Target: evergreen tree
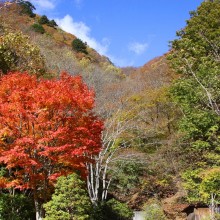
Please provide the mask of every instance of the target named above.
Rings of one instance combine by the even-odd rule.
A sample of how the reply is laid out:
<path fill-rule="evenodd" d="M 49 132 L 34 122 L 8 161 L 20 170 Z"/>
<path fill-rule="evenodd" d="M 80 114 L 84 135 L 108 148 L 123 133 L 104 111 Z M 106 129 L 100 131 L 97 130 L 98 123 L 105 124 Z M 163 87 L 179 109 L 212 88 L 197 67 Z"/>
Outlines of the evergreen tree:
<path fill-rule="evenodd" d="M 74 219 L 79 220 L 85 220 L 89 219 L 89 214 L 91 211 L 91 204 L 89 198 L 85 189 L 85 185 L 83 181 L 81 180 L 77 174 L 73 174 L 66 177 L 63 177 L 63 176 L 59 178 L 55 188 L 55 192 L 52 197 L 52 200 L 47 203 L 44 205 L 46 212 L 46 216 L 45 220 L 70 220 Z"/>
<path fill-rule="evenodd" d="M 36 15 L 36 14 L 32 12 L 37 9 L 35 7 L 31 2 L 22 0 L 17 0 L 19 1 L 15 1 L 16 3 L 20 5 L 22 9 L 21 12 L 22 14 L 26 14 L 30 16 L 31 17 L 35 17 Z"/>
<path fill-rule="evenodd" d="M 39 24 L 42 24 L 40 25 L 45 24 L 49 24 L 50 21 L 49 20 L 46 15 L 45 15 L 41 16 L 41 18 L 39 20 Z"/>
<path fill-rule="evenodd" d="M 78 38 L 74 39 L 72 42 L 72 46 L 73 50 L 75 50 L 77 52 L 81 52 L 87 54 L 88 52 L 86 50 L 86 44 L 82 42 L 83 41 Z"/>
<path fill-rule="evenodd" d="M 49 21 L 49 23 L 47 25 L 51 27 L 57 27 L 58 26 L 56 22 L 53 20 Z"/>

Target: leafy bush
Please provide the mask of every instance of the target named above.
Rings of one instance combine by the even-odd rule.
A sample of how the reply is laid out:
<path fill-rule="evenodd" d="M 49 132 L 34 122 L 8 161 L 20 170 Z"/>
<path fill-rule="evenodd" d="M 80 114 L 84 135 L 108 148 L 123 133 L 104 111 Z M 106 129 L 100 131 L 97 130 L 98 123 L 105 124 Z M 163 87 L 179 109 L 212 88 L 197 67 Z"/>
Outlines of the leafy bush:
<path fill-rule="evenodd" d="M 106 210 L 108 214 L 108 219 L 111 220 L 109 219 L 121 220 L 125 220 L 132 219 L 133 215 L 133 213 L 131 209 L 129 208 L 127 204 L 123 203 L 120 202 L 114 199 L 110 199 L 112 200 L 107 201 L 105 207 Z"/>
<path fill-rule="evenodd" d="M 42 25 L 45 24 L 48 26 L 53 27 L 54 27 L 58 26 L 56 22 L 53 20 L 50 21 L 47 17 L 47 16 L 44 15 L 42 16 L 41 17 L 38 22 L 38 23 Z"/>
<path fill-rule="evenodd" d="M 201 169 L 192 170 L 188 170 L 183 173 L 182 177 L 184 181 L 184 187 L 187 191 L 188 194 L 187 197 L 188 202 L 193 203 L 202 203 L 209 204 L 210 202 L 210 196 L 213 192 L 217 198 L 214 199 L 219 200 L 220 198 L 220 191 L 219 187 L 220 183 L 220 168 L 216 167 L 217 168 L 213 168 L 204 170 L 200 168 Z"/>
<path fill-rule="evenodd" d="M 85 220 L 89 219 L 89 215 L 91 211 L 91 204 L 89 198 L 85 189 L 85 185 L 83 181 L 81 180 L 77 174 L 73 174 L 66 177 L 63 177 L 63 176 L 59 178 L 55 187 L 55 192 L 52 196 L 52 200 L 45 204 L 44 207 L 46 212 L 46 216 L 45 220 L 70 220 L 74 219 L 81 220 Z"/>
<path fill-rule="evenodd" d="M 38 47 L 30 43 L 30 38 L 27 36 L 19 32 L 15 33 L 10 33 L 5 32 L 4 34 L 0 36 L 0 73 L 1 71 L 4 75 L 5 74 L 10 71 L 18 71 L 22 72 L 27 71 L 31 74 L 34 74 L 41 75 L 45 74 L 46 67 L 45 66 L 44 57 L 41 55 L 40 50 Z"/>
<path fill-rule="evenodd" d="M 144 220 L 154 220 L 152 219 L 159 220 L 165 220 L 167 219 L 162 209 L 159 204 L 153 203 L 155 204 L 150 204 L 146 209 L 145 208 L 146 212 Z"/>
<path fill-rule="evenodd" d="M 81 52 L 87 54 L 88 52 L 86 50 L 86 44 L 81 41 L 83 40 L 81 40 L 77 38 L 72 41 L 72 46 L 73 50 L 75 50 L 77 52 Z"/>
<path fill-rule="evenodd" d="M 42 25 L 45 24 L 49 24 L 50 21 L 49 20 L 46 15 L 45 15 L 41 16 L 41 17 L 38 22 L 40 22 L 38 23 Z"/>
<path fill-rule="evenodd" d="M 39 33 L 44 34 L 45 32 L 45 30 L 41 24 L 36 23 L 31 26 L 34 31 Z"/>
<path fill-rule="evenodd" d="M 15 195 L 11 195 L 7 193 L 1 193 L 0 196 L 0 219 L 3 220 L 10 220 L 8 219 L 15 220 L 21 220 L 25 219 L 28 220 L 35 219 L 35 211 L 33 201 L 29 198 L 22 194 L 15 193 Z"/>
<path fill-rule="evenodd" d="M 111 199 L 108 201 L 100 204 L 96 207 L 94 207 L 93 215 L 92 216 L 92 220 L 131 220 L 133 216 L 133 211 L 129 208 L 127 204 L 120 202 L 115 199 Z"/>
<path fill-rule="evenodd" d="M 55 27 L 58 26 L 56 22 L 53 20 L 49 21 L 49 23 L 47 25 L 51 27 Z"/>
<path fill-rule="evenodd" d="M 113 187 L 118 189 L 122 192 L 126 192 L 130 190 L 132 188 L 136 186 L 139 182 L 139 177 L 143 169 L 141 163 L 138 163 L 138 161 L 121 160 L 117 162 L 116 163 L 114 169 L 113 167 L 112 176 L 114 177 L 112 183 Z"/>

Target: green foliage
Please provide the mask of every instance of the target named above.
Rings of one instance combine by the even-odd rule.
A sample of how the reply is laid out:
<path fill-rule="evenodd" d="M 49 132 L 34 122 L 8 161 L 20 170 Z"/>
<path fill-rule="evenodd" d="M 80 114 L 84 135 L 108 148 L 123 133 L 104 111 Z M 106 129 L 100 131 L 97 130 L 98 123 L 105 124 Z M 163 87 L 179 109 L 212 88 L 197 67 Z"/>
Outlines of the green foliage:
<path fill-rule="evenodd" d="M 1 167 L 0 170 L 0 177 L 3 177 L 7 172 L 6 168 L 5 167 Z"/>
<path fill-rule="evenodd" d="M 131 220 L 133 216 L 133 212 L 127 205 L 127 204 L 120 202 L 115 199 L 111 199 L 106 202 L 104 202 L 100 204 L 96 207 L 94 207 L 93 215 L 92 216 L 92 220 Z"/>
<path fill-rule="evenodd" d="M 108 219 L 121 220 L 127 220 L 132 219 L 133 215 L 133 213 L 131 209 L 124 203 L 122 203 L 114 199 L 110 199 L 112 200 L 107 201 L 105 205 L 106 216 L 107 215 L 108 216 L 106 220 Z"/>
<path fill-rule="evenodd" d="M 40 22 L 38 23 L 42 25 L 45 24 L 49 24 L 50 21 L 49 20 L 46 15 L 45 15 L 41 16 L 41 17 L 38 22 Z"/>
<path fill-rule="evenodd" d="M 81 41 L 83 40 L 81 40 L 77 38 L 72 41 L 72 46 L 73 50 L 75 50 L 77 52 L 81 52 L 87 54 L 88 52 L 86 50 L 86 44 Z"/>
<path fill-rule="evenodd" d="M 28 1 L 20 0 L 18 2 L 18 3 L 21 7 L 21 9 L 22 9 L 20 13 L 22 14 L 26 14 L 30 16 L 30 17 L 34 17 L 37 15 L 32 11 L 36 9 L 32 3 Z"/>
<path fill-rule="evenodd" d="M 44 207 L 46 212 L 46 216 L 45 220 L 73 220 L 71 219 L 78 220 L 84 220 L 89 219 L 89 215 L 91 211 L 91 204 L 88 196 L 85 189 L 85 185 L 83 181 L 81 180 L 77 174 L 73 174 L 66 177 L 63 177 L 63 176 L 59 178 L 55 187 L 55 192 L 52 196 L 52 200 L 45 204 Z"/>
<path fill-rule="evenodd" d="M 146 214 L 145 212 L 145 216 L 144 220 L 152 220 L 154 219 L 157 220 L 155 219 L 160 220 L 165 220 L 167 219 L 161 207 L 161 206 L 156 203 L 154 203 L 149 205 L 148 205 L 145 210 Z"/>
<path fill-rule="evenodd" d="M 53 20 L 49 21 L 49 23 L 47 25 L 51 27 L 55 27 L 58 26 L 56 22 Z"/>
<path fill-rule="evenodd" d="M 210 195 L 213 194 L 215 195 L 215 200 L 218 201 L 218 205 L 220 201 L 220 168 L 214 168 L 209 170 L 208 170 L 202 173 L 201 172 L 202 180 L 202 181 L 199 187 L 201 197 L 202 197 L 204 201 L 209 201 L 210 199 Z"/>
<path fill-rule="evenodd" d="M 175 67 L 177 67 L 178 71 L 182 73 L 186 73 L 185 70 L 186 64 L 185 62 L 181 63 L 185 58 L 193 64 L 192 66 L 193 70 L 200 68 L 203 64 L 215 66 L 218 62 L 217 58 L 219 53 L 218 49 L 220 45 L 219 41 L 220 25 L 218 19 L 220 15 L 220 4 L 219 0 L 212 2 L 206 2 L 202 3 L 200 7 L 195 11 L 191 13 L 191 19 L 187 21 L 187 26 L 176 34 L 180 38 L 172 42 L 172 46 L 175 50 L 173 59 L 175 59 L 176 63 Z M 176 53 L 178 50 L 178 54 Z"/>
<path fill-rule="evenodd" d="M 191 19 L 187 22 L 187 26 L 176 34 L 180 38 L 172 42 L 172 51 L 170 55 L 171 63 L 175 71 L 181 73 L 182 75 L 175 85 L 172 91 L 174 97 L 177 102 L 181 104 L 187 116 L 190 115 L 191 108 L 208 111 L 217 110 L 209 103 L 207 91 L 211 94 L 213 104 L 219 99 L 220 83 L 218 77 L 220 64 L 218 60 L 220 44 L 219 38 L 220 30 L 220 24 L 218 19 L 220 15 L 220 5 L 218 0 L 214 2 L 205 2 L 191 15 Z"/>
<path fill-rule="evenodd" d="M 202 169 L 198 169 L 194 170 L 189 170 L 183 173 L 182 177 L 184 181 L 184 188 L 186 189 L 188 193 L 187 200 L 191 203 L 196 203 L 200 200 L 199 189 L 199 184 L 200 184 L 202 180 L 199 174 L 202 172 Z"/>
<path fill-rule="evenodd" d="M 32 30 L 33 30 L 38 33 L 44 34 L 45 33 L 45 29 L 44 28 L 41 24 L 36 23 L 31 26 Z"/>
<path fill-rule="evenodd" d="M 58 26 L 56 22 L 53 20 L 50 21 L 47 17 L 48 16 L 45 15 L 41 16 L 41 17 L 38 22 L 40 25 L 46 24 L 47 26 L 54 27 Z"/>
<path fill-rule="evenodd" d="M 128 159 L 127 160 L 123 160 L 117 161 L 115 165 L 113 167 L 113 171 L 112 169 L 111 175 L 113 178 L 112 187 L 118 189 L 123 193 L 128 191 L 133 187 L 137 186 L 139 183 L 139 176 L 141 175 L 142 169 L 143 171 L 142 165 L 140 162 L 133 160 L 133 161 Z"/>
<path fill-rule="evenodd" d="M 209 203 L 211 192 L 219 196 L 219 163 L 220 125 L 220 113 L 219 109 L 220 101 L 220 85 L 219 74 L 220 64 L 219 60 L 220 52 L 220 24 L 219 20 L 220 14 L 220 0 L 203 2 L 197 10 L 191 13 L 191 18 L 187 22 L 187 26 L 177 33 L 178 38 L 172 42 L 172 51 L 169 56 L 172 66 L 176 72 L 180 73 L 180 77 L 173 86 L 171 91 L 173 99 L 180 106 L 184 116 L 180 122 L 180 130 L 185 134 L 183 141 L 185 142 L 183 152 L 187 155 L 190 169 L 183 174 L 183 178 L 185 182 L 185 187 L 188 192 L 188 202 L 200 202 Z"/>
<path fill-rule="evenodd" d="M 209 204 L 211 200 L 210 195 L 211 197 L 211 194 L 215 195 L 215 197 L 216 201 L 220 202 L 220 188 L 219 190 L 220 182 L 220 169 L 218 168 L 214 168 L 205 170 L 200 169 L 194 170 L 189 170 L 184 173 L 183 176 L 184 182 L 185 180 L 184 186 L 185 188 L 188 192 L 188 196 L 187 198 L 189 202 L 193 203 L 202 202 L 208 204 Z"/>
<path fill-rule="evenodd" d="M 181 78 L 176 83 L 172 91 L 175 100 L 182 105 L 185 113 L 190 116 L 190 110 L 194 108 L 201 111 L 216 111 L 215 107 L 210 105 L 219 100 L 220 82 L 218 78 L 220 64 L 218 60 L 220 44 L 219 38 L 220 30 L 220 24 L 218 19 L 220 15 L 220 5 L 218 0 L 214 2 L 205 2 L 191 15 L 191 19 L 187 22 L 187 26 L 176 34 L 180 38 L 172 42 L 172 51 L 170 56 L 172 67 L 173 65 L 174 70 L 182 74 Z M 207 92 L 211 94 L 212 103 L 210 103 Z M 195 114 L 191 117 L 194 118 Z M 195 110 L 193 113 L 196 114 Z"/>
<path fill-rule="evenodd" d="M 3 220 L 30 220 L 35 219 L 35 211 L 33 201 L 29 198 L 22 194 L 16 193 L 14 194 L 16 195 L 12 195 L 8 193 L 1 193 L 0 196 L 0 219 Z"/>

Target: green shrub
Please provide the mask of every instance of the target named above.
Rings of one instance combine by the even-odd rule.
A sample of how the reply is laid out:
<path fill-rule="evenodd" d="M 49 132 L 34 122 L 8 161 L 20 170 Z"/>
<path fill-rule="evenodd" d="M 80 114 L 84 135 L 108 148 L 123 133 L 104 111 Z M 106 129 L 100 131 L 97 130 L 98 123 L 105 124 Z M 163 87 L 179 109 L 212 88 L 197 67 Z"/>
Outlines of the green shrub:
<path fill-rule="evenodd" d="M 42 25 L 45 24 L 48 26 L 53 27 L 54 27 L 58 26 L 56 22 L 53 20 L 50 21 L 47 17 L 48 16 L 45 15 L 41 16 L 41 17 L 38 22 L 38 23 Z"/>
<path fill-rule="evenodd" d="M 127 204 L 120 202 L 115 199 L 110 199 L 112 200 L 107 201 L 105 206 L 105 210 L 107 211 L 108 216 L 108 220 L 112 219 L 117 220 L 127 220 L 132 219 L 133 215 L 133 213 L 131 209 L 129 208 Z"/>
<path fill-rule="evenodd" d="M 149 204 L 151 205 L 147 206 L 145 210 L 146 210 L 146 212 L 144 220 L 154 220 L 152 219 L 159 220 L 165 220 L 167 219 L 161 207 L 156 203 L 152 204 Z"/>
<path fill-rule="evenodd" d="M 85 189 L 85 185 L 83 181 L 81 180 L 77 174 L 73 174 L 66 177 L 63 177 L 63 176 L 59 178 L 55 187 L 55 192 L 52 196 L 52 200 L 45 204 L 44 207 L 46 212 L 46 216 L 45 220 L 71 220 L 75 219 L 80 220 L 85 220 L 89 219 L 89 216 L 91 212 L 91 204 L 89 198 Z"/>
<path fill-rule="evenodd" d="M 87 54 L 88 52 L 86 50 L 86 44 L 81 41 L 83 40 L 81 40 L 77 38 L 72 41 L 72 46 L 73 50 L 75 50 L 77 52 L 81 52 Z"/>
<path fill-rule="evenodd" d="M 53 20 L 49 21 L 49 23 L 47 25 L 51 27 L 55 27 L 58 26 L 56 22 Z"/>
<path fill-rule="evenodd" d="M 50 21 L 49 20 L 46 15 L 45 15 L 41 16 L 41 17 L 38 22 L 40 22 L 38 23 L 42 25 L 45 24 L 49 24 Z"/>
<path fill-rule="evenodd" d="M 93 211 L 93 215 L 91 217 L 92 220 L 131 220 L 133 217 L 133 211 L 129 208 L 127 204 L 120 202 L 115 199 L 110 199 L 109 201 L 105 202 L 102 203 L 95 207 L 94 207 Z"/>
<path fill-rule="evenodd" d="M 125 193 L 129 191 L 132 188 L 138 185 L 139 183 L 139 178 L 143 170 L 142 164 L 138 163 L 140 162 L 138 161 L 121 160 L 116 162 L 115 167 L 111 172 L 113 177 L 112 186 L 113 190 L 116 189 L 121 191 L 119 192 Z"/>
<path fill-rule="evenodd" d="M 1 193 L 0 196 L 0 219 L 3 220 L 22 220 L 27 219 L 25 220 L 35 219 L 35 211 L 33 201 L 29 198 L 22 194 L 15 193 L 15 195 L 11 195 L 8 193 Z"/>
<path fill-rule="evenodd" d="M 45 33 L 45 30 L 41 24 L 36 23 L 31 26 L 31 27 L 35 32 L 43 34 Z"/>

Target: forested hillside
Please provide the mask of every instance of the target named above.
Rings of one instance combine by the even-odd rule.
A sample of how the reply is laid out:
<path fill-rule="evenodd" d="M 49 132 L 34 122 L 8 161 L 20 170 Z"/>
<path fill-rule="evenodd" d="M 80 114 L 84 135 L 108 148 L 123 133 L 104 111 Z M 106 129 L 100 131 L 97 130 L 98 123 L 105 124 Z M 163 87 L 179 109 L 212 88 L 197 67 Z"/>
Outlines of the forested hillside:
<path fill-rule="evenodd" d="M 5 220 L 11 219 L 16 220 L 24 219 L 71 220 L 129 220 L 133 218 L 133 212 L 143 210 L 145 220 L 181 220 L 202 217 L 199 208 L 204 209 L 203 218 L 213 220 L 219 219 L 220 191 L 220 149 L 219 145 L 220 87 L 219 71 L 220 67 L 220 0 L 203 2 L 196 11 L 190 12 L 191 17 L 181 31 L 177 31 L 177 38 L 170 43 L 170 51 L 163 55 L 152 60 L 139 68 L 118 68 L 106 57 L 100 55 L 80 39 L 60 29 L 54 20 L 49 20 L 46 15 L 35 15 L 35 6 L 28 1 L 18 0 L 16 1 L 0 1 L 0 167 L 0 219 Z"/>

